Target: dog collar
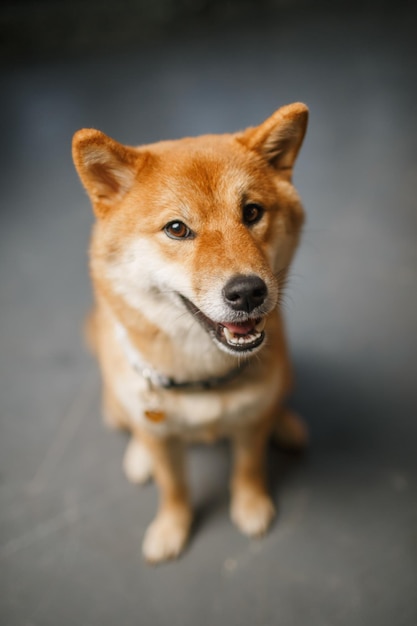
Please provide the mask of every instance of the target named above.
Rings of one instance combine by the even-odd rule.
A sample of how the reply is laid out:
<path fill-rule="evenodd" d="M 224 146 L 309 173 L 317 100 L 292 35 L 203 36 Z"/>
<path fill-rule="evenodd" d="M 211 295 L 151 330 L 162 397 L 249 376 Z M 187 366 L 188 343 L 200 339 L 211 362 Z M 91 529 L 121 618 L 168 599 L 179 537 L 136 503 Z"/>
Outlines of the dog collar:
<path fill-rule="evenodd" d="M 182 390 L 186 391 L 201 390 L 208 390 L 220 387 L 236 379 L 246 368 L 249 362 L 245 361 L 222 376 L 205 378 L 201 380 L 179 381 L 159 373 L 153 368 L 141 360 L 139 353 L 132 344 L 129 338 L 125 327 L 118 323 L 116 324 L 116 336 L 132 368 L 145 379 L 149 389 L 161 388 L 167 390 Z"/>

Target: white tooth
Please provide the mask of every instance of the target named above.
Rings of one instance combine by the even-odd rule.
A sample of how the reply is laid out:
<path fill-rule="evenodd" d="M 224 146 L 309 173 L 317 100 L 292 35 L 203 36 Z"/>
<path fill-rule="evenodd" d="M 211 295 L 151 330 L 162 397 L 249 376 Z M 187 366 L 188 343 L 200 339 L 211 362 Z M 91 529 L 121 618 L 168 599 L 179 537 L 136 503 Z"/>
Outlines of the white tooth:
<path fill-rule="evenodd" d="M 231 333 L 227 327 L 223 327 L 223 332 L 227 341 L 233 343 L 234 336 L 233 333 Z"/>
<path fill-rule="evenodd" d="M 231 344 L 236 345 L 239 343 L 239 337 L 235 336 L 228 328 L 224 327 L 223 328 L 224 335 L 225 337 L 227 342 Z"/>
<path fill-rule="evenodd" d="M 232 345 L 243 345 L 252 343 L 260 337 L 262 331 L 265 326 L 265 320 L 261 320 L 256 326 L 249 334 L 245 335 L 236 335 L 230 331 L 227 327 L 223 327 L 224 336 L 227 342 Z"/>
<path fill-rule="evenodd" d="M 258 324 L 256 324 L 255 329 L 258 333 L 260 333 L 264 330 L 266 323 L 266 318 L 262 318 Z"/>

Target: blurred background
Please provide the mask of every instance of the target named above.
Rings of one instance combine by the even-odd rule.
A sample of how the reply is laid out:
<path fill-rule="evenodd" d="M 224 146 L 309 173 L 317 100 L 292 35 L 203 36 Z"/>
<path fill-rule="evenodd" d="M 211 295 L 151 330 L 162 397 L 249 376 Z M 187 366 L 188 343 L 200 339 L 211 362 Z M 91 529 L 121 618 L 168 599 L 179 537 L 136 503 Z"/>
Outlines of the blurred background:
<path fill-rule="evenodd" d="M 0 12 L 0 324 L 0 623 L 9 626 L 217 625 L 352 626 L 416 626 L 417 622 L 417 209 L 416 10 L 411 2 L 334 2 L 299 0 L 205 0 L 13 1 L 3 3 Z M 136 144 L 209 132 L 229 132 L 259 123 L 281 105 L 296 101 L 307 102 L 311 112 L 309 132 L 295 171 L 295 182 L 304 200 L 308 219 L 284 305 L 298 383 L 290 403 L 306 417 L 311 430 L 311 451 L 299 459 L 271 447 L 269 473 L 279 517 L 267 538 L 254 542 L 240 536 L 229 522 L 227 485 L 229 465 L 227 444 L 190 451 L 190 474 L 196 513 L 196 532 L 180 562 L 156 568 L 145 566 L 139 553 L 142 536 L 158 501 L 153 484 L 140 489 L 127 483 L 120 468 L 127 437 L 106 431 L 100 416 L 99 381 L 95 364 L 83 346 L 82 321 L 91 303 L 87 256 L 92 213 L 70 159 L 71 136 L 80 127 L 97 127 L 121 142 Z"/>

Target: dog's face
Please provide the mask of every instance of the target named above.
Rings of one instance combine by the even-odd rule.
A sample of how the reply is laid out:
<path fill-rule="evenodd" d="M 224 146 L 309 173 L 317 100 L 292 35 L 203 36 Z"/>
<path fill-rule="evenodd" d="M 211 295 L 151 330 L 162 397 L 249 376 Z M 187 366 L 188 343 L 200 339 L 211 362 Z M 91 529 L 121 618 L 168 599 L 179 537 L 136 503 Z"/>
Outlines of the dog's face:
<path fill-rule="evenodd" d="M 291 181 L 292 168 L 306 130 L 307 110 L 304 105 L 295 104 L 282 108 L 260 126 L 237 134 L 201 137 L 161 143 L 135 148 L 123 147 L 98 131 L 82 129 L 74 137 L 73 151 L 76 167 L 92 201 L 98 220 L 93 241 L 92 270 L 95 279 L 107 293 L 113 293 L 124 299 L 128 305 L 158 323 L 168 333 L 179 332 L 195 318 L 220 348 L 232 354 L 249 354 L 260 348 L 265 339 L 265 320 L 277 304 L 303 221 L 303 209 Z"/>

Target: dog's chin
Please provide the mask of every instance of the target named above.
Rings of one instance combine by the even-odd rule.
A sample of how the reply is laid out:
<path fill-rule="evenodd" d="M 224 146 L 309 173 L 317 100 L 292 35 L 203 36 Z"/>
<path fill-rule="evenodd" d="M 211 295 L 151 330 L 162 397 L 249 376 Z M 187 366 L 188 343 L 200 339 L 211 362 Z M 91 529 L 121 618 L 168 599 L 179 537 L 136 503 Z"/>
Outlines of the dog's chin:
<path fill-rule="evenodd" d="M 244 321 L 228 322 L 216 322 L 207 317 L 203 312 L 184 296 L 180 295 L 181 299 L 188 310 L 206 331 L 221 350 L 233 355 L 238 356 L 250 355 L 259 350 L 263 344 L 265 339 L 265 334 L 264 330 L 266 321 L 266 317 L 248 318 Z"/>

